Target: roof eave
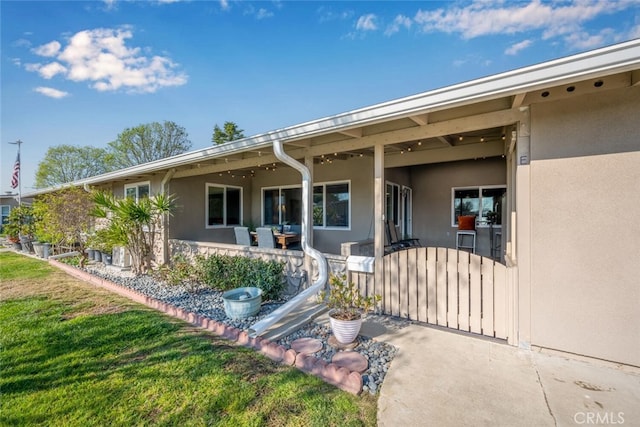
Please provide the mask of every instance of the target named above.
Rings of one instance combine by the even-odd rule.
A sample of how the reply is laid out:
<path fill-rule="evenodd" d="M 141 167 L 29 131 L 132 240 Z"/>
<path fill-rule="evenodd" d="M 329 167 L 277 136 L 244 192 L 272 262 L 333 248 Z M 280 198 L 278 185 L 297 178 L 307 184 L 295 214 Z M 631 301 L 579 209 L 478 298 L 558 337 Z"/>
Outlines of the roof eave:
<path fill-rule="evenodd" d="M 630 41 L 583 53 L 430 91 L 319 119 L 215 146 L 80 180 L 61 186 L 44 189 L 24 195 L 30 197 L 71 185 L 94 185 L 138 175 L 148 174 L 245 151 L 271 147 L 273 139 L 278 139 L 284 142 L 309 138 L 327 133 L 432 111 L 436 111 L 507 96 L 511 96 L 550 86 L 634 70 L 640 65 L 640 38 Z"/>

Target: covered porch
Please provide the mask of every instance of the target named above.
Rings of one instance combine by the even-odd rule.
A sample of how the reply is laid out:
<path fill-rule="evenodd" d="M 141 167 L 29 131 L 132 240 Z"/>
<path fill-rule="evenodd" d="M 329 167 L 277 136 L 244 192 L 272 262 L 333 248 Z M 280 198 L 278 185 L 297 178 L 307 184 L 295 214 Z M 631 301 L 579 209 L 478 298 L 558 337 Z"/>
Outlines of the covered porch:
<path fill-rule="evenodd" d="M 513 263 L 508 268 L 514 202 L 514 178 L 518 128 L 527 117 L 526 110 L 514 109 L 512 98 L 441 113 L 423 113 L 323 134 L 299 140 L 284 140 L 286 152 L 308 168 L 313 178 L 308 224 L 313 224 L 310 244 L 327 255 L 330 274 L 349 274 L 365 293 L 382 295 L 384 313 L 514 342 L 512 303 Z M 235 244 L 234 226 L 300 226 L 303 201 L 299 173 L 278 160 L 271 147 L 265 144 L 176 171 L 171 179 L 170 191 L 179 195 L 181 208 L 169 225 L 170 253 L 220 253 L 276 259 L 285 262 L 289 293 L 296 293 L 308 286 L 316 273 L 314 263 L 300 251 L 255 248 Z M 457 250 L 458 215 L 475 215 L 475 249 Z M 400 236 L 420 239 L 420 247 L 389 253 L 388 222 L 396 223 Z M 374 269 L 365 271 L 350 267 L 350 257 L 364 257 L 375 259 Z"/>

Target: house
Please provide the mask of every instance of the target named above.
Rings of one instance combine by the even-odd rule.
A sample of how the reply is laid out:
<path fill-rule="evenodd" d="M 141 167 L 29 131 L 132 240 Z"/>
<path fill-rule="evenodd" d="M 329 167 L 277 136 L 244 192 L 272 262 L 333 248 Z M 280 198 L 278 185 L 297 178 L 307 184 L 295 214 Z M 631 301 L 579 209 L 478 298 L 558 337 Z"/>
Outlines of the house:
<path fill-rule="evenodd" d="M 3 194 L 0 194 L 0 233 L 2 233 L 4 224 L 7 222 L 11 210 L 19 205 L 18 200 L 18 194 L 8 191 Z M 28 198 L 22 200 L 22 203 L 30 205 L 32 201 Z"/>
<path fill-rule="evenodd" d="M 348 255 L 369 255 L 375 258 L 374 273 L 357 272 L 354 277 L 369 291 L 383 294 L 385 312 L 429 323 L 504 339 L 513 346 L 549 348 L 640 367 L 640 285 L 636 265 L 640 255 L 640 191 L 640 138 L 637 131 L 640 108 L 640 39 L 375 105 L 83 180 L 76 184 L 109 188 L 116 194 L 137 197 L 159 192 L 176 194 L 180 206 L 166 227 L 163 247 L 165 260 L 171 250 L 197 250 L 253 253 L 259 249 L 235 246 L 233 225 L 300 224 L 303 205 L 300 174 L 274 155 L 273 141 L 283 142 L 285 151 L 309 169 L 313 182 L 308 223 L 314 224 L 310 244 L 328 255 L 333 272 Z M 385 223 L 393 219 L 401 235 L 420 238 L 422 247 L 385 254 Z M 476 215 L 471 252 L 457 249 L 458 215 Z M 287 267 L 294 273 L 313 267 L 299 251 L 270 251 L 283 259 L 297 260 Z"/>

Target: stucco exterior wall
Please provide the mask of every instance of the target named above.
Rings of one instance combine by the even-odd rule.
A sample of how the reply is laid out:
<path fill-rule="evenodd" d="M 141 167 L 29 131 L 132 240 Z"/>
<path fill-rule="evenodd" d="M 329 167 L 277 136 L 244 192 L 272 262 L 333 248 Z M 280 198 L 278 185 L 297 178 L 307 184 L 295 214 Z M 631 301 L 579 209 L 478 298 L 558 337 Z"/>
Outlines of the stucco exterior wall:
<path fill-rule="evenodd" d="M 640 211 L 640 138 L 638 132 L 638 118 L 640 114 L 640 86 L 596 95 L 589 95 L 535 105 L 531 109 L 531 254 L 531 344 L 640 366 L 640 278 L 637 267 L 640 256 L 640 222 L 637 218 Z"/>
<path fill-rule="evenodd" d="M 225 174 L 221 177 L 217 174 L 210 174 L 170 180 L 169 193 L 178 196 L 176 201 L 177 207 L 173 216 L 169 219 L 170 239 L 191 240 L 198 241 L 228 243 L 235 243 L 235 238 L 233 226 L 225 227 L 207 228 L 205 216 L 206 188 L 207 183 L 243 187 L 243 214 L 245 225 L 250 221 L 249 216 L 251 209 L 251 177 L 231 177 L 230 174 Z"/>
<path fill-rule="evenodd" d="M 289 167 L 281 166 L 274 171 L 255 168 L 255 176 L 243 178 L 237 176 L 233 179 L 228 173 L 221 176 L 217 174 L 175 179 L 170 181 L 169 192 L 178 196 L 176 212 L 170 220 L 170 238 L 174 239 L 226 243 L 236 243 L 232 226 L 209 229 L 205 227 L 205 183 L 239 186 L 243 187 L 243 216 L 245 225 L 261 226 L 262 222 L 262 188 L 269 187 L 301 186 L 301 178 L 299 173 Z M 340 246 L 342 242 L 372 238 L 373 208 L 372 159 L 367 157 L 335 161 L 331 164 L 316 165 L 314 169 L 314 182 L 351 181 L 351 227 L 344 230 L 315 228 L 314 233 L 314 246 L 325 253 L 340 254 Z"/>
<path fill-rule="evenodd" d="M 467 187 L 493 185 L 506 185 L 506 160 L 502 158 L 491 158 L 416 166 L 411 168 L 411 178 L 413 190 L 413 235 L 421 239 L 421 243 L 426 246 L 435 246 L 455 248 L 457 227 L 451 227 L 451 208 L 452 204 L 451 193 L 453 187 Z M 488 228 L 477 228 L 477 254 L 484 256 L 490 256 L 490 237 Z"/>

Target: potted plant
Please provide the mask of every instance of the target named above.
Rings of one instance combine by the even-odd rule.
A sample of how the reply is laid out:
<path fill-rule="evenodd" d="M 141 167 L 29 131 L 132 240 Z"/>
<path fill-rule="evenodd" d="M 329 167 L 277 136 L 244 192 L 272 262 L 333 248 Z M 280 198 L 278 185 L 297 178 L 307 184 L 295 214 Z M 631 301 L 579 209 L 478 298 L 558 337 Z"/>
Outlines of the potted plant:
<path fill-rule="evenodd" d="M 369 311 L 373 310 L 380 301 L 381 297 L 377 295 L 367 297 L 363 296 L 355 283 L 346 280 L 346 275 L 338 276 L 334 275 L 330 277 L 328 294 L 324 291 L 320 293 L 321 300 L 325 301 L 327 305 L 330 309 L 329 314 L 330 323 L 333 334 L 340 344 L 350 344 L 355 340 L 359 333 L 363 318 Z"/>
<path fill-rule="evenodd" d="M 30 206 L 22 205 L 12 209 L 8 217 L 5 226 L 7 233 L 10 237 L 10 239 L 14 244 L 18 238 L 23 252 L 30 252 L 32 248 L 31 244 L 35 230 L 34 223 L 33 211 Z"/>

